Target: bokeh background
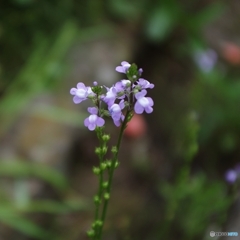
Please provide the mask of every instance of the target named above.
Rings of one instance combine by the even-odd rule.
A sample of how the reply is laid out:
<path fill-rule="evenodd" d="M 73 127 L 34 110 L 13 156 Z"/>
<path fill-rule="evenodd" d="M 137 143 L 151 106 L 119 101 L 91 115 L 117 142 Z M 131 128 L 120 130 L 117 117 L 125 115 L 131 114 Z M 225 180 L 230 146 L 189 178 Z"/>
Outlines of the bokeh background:
<path fill-rule="evenodd" d="M 83 127 L 83 121 L 87 114 L 87 102 L 77 105 L 73 104 L 69 90 L 79 82 L 91 85 L 94 80 L 109 87 L 124 76 L 114 71 L 122 60 L 134 62 L 144 70 L 143 77 L 156 85 L 149 93 L 155 103 L 153 113 L 134 118 L 125 135 L 120 155 L 120 165 L 115 174 L 110 206 L 104 231 L 104 240 L 154 240 L 167 239 L 172 240 L 211 239 L 209 231 L 240 231 L 240 205 L 238 181 L 240 154 L 240 30 L 240 0 L 164 0 L 160 1 L 146 0 L 90 0 L 86 1 L 64 0 L 5 0 L 0 3 L 0 240 L 54 239 L 59 240 L 84 240 L 93 220 L 94 206 L 92 198 L 97 189 L 97 178 L 92 172 L 92 167 L 98 165 L 94 150 L 98 143 L 95 134 Z M 118 132 L 110 120 L 107 130 L 112 136 L 111 145 L 115 144 Z M 225 175 L 230 168 L 232 175 L 226 179 Z"/>

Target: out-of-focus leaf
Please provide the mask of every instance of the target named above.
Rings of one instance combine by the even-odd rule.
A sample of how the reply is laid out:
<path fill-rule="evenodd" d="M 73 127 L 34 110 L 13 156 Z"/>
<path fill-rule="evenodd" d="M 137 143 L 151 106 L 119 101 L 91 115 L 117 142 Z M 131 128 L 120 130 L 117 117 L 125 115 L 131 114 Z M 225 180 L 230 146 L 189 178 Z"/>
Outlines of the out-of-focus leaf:
<path fill-rule="evenodd" d="M 6 91 L 5 97 L 1 100 L 0 107 L 0 115 L 2 122 L 0 129 L 0 135 L 5 132 L 12 123 L 21 110 L 25 107 L 32 97 L 41 92 L 48 86 L 54 82 L 53 80 L 57 79 L 63 73 L 64 69 L 62 66 L 62 62 L 68 50 L 72 44 L 78 32 L 77 26 L 72 22 L 70 21 L 65 23 L 58 35 L 53 44 L 50 44 L 50 40 L 41 41 L 35 49 L 35 50 L 29 58 L 29 60 L 25 66 L 13 82 L 8 87 Z"/>
<path fill-rule="evenodd" d="M 81 113 L 81 114 L 73 112 L 73 111 L 58 107 L 46 105 L 39 105 L 41 106 L 37 106 L 35 110 L 34 115 L 41 116 L 42 118 L 46 118 L 60 123 L 67 124 L 74 126 L 81 127 L 83 126 L 83 120 L 87 117 L 86 113 Z"/>
<path fill-rule="evenodd" d="M 82 199 L 78 199 L 74 201 L 67 201 L 60 203 L 55 201 L 49 200 L 41 200 L 28 202 L 30 203 L 25 206 L 17 210 L 19 210 L 25 213 L 26 212 L 31 212 L 29 213 L 36 212 L 40 212 L 60 214 L 67 213 L 73 211 L 75 211 L 84 210 L 88 208 L 88 203 Z"/>
<path fill-rule="evenodd" d="M 34 0 L 12 0 L 12 2 L 18 5 L 26 5 L 30 4 L 34 2 Z"/>
<path fill-rule="evenodd" d="M 62 190 L 66 188 L 67 186 L 67 182 L 64 176 L 59 172 L 47 166 L 45 166 L 41 164 L 32 163 L 21 161 L 10 161 L 6 162 L 6 160 L 4 161 L 0 161 L 0 176 L 21 177 L 36 177 L 41 179 L 47 182 L 57 189 Z"/>
<path fill-rule="evenodd" d="M 225 5 L 223 3 L 219 2 L 217 2 L 207 7 L 198 13 L 193 16 L 191 21 L 189 21 L 189 18 L 186 18 L 186 25 L 190 27 L 192 29 L 198 31 L 203 27 L 205 26 L 218 17 L 223 13 Z"/>
<path fill-rule="evenodd" d="M 0 207 L 0 221 L 6 224 L 15 229 L 16 229 L 29 236 L 34 237 L 38 239 L 54 239 L 52 235 L 51 237 L 51 234 L 39 227 L 31 221 L 17 213 L 12 211 L 12 210 Z"/>
<path fill-rule="evenodd" d="M 174 27 L 176 23 L 176 16 L 173 15 L 175 14 L 171 12 L 166 8 L 157 8 L 149 17 L 146 26 L 146 33 L 148 37 L 149 38 L 153 41 L 161 41 L 163 40 L 170 34 Z"/>
<path fill-rule="evenodd" d="M 112 13 L 114 13 L 114 16 L 116 16 L 120 18 L 127 19 L 132 21 L 137 15 L 141 9 L 141 1 L 138 1 L 134 3 L 134 1 L 118 0 L 110 0 L 109 3 L 108 7 L 109 7 Z"/>

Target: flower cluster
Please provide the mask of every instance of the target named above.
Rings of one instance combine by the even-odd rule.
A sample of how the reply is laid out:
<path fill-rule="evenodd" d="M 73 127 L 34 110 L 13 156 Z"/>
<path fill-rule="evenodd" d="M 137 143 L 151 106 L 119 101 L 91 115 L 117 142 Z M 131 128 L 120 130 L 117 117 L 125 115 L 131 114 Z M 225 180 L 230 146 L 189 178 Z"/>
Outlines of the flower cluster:
<path fill-rule="evenodd" d="M 95 107 L 89 107 L 88 111 L 91 115 L 85 119 L 84 124 L 91 132 L 97 127 L 102 127 L 105 123 L 104 117 L 110 116 L 116 126 L 120 126 L 124 120 L 126 115 L 123 113 L 127 111 L 132 112 L 134 111 L 137 114 L 141 114 L 145 111 L 147 113 L 152 113 L 154 103 L 152 98 L 146 96 L 147 94 L 147 89 L 151 89 L 154 88 L 154 84 L 141 77 L 143 70 L 137 68 L 136 64 L 130 64 L 126 61 L 122 61 L 120 66 L 116 66 L 116 71 L 120 73 L 124 73 L 127 79 L 123 79 L 118 82 L 109 88 L 105 86 L 99 86 L 97 82 L 93 82 L 94 87 L 87 86 L 83 83 L 78 83 L 76 88 L 72 88 L 69 93 L 74 96 L 73 101 L 76 105 L 88 99 L 91 99 Z M 106 106 L 107 110 L 104 107 Z"/>

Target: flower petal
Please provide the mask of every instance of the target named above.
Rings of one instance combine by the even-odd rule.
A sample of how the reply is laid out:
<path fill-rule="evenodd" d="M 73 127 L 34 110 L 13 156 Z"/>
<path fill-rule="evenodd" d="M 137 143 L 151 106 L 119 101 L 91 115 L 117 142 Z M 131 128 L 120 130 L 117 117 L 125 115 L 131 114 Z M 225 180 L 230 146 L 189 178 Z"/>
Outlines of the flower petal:
<path fill-rule="evenodd" d="M 121 73 L 125 73 L 125 68 L 121 66 L 117 66 L 115 69 L 116 71 Z"/>
<path fill-rule="evenodd" d="M 153 112 L 153 108 L 150 106 L 149 106 L 145 108 L 146 113 L 150 113 Z"/>
<path fill-rule="evenodd" d="M 134 108 L 135 112 L 138 114 L 142 114 L 144 110 L 144 108 L 137 102 L 136 101 Z"/>
<path fill-rule="evenodd" d="M 85 84 L 81 82 L 77 84 L 77 87 L 78 89 L 82 89 L 86 90 Z"/>
<path fill-rule="evenodd" d="M 91 131 L 92 131 L 96 128 L 96 124 L 95 123 L 91 123 L 88 125 L 88 129 Z"/>
<path fill-rule="evenodd" d="M 95 115 L 98 113 L 98 109 L 95 107 L 88 107 L 88 112 Z"/>
<path fill-rule="evenodd" d="M 83 99 L 81 99 L 77 96 L 74 96 L 73 98 L 73 102 L 76 104 L 81 103 Z"/>
<path fill-rule="evenodd" d="M 98 118 L 96 122 L 97 126 L 101 127 L 105 124 L 105 120 L 103 118 L 99 117 Z"/>
<path fill-rule="evenodd" d="M 70 93 L 71 95 L 75 95 L 77 90 L 76 88 L 71 88 Z"/>

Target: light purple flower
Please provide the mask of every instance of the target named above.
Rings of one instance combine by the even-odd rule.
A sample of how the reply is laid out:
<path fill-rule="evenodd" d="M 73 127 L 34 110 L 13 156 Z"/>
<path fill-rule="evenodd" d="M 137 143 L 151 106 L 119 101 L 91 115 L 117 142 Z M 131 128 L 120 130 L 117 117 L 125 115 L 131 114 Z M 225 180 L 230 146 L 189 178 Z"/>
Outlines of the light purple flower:
<path fill-rule="evenodd" d="M 124 118 L 124 117 L 122 113 L 122 109 L 125 107 L 124 102 L 124 100 L 121 100 L 119 104 L 116 103 L 111 106 L 109 106 L 109 112 L 113 120 L 115 125 L 118 126 L 120 126 L 122 120 L 123 122 Z"/>
<path fill-rule="evenodd" d="M 151 83 L 145 79 L 141 78 L 139 78 L 138 83 L 137 81 L 138 85 L 142 88 L 140 89 L 145 89 L 150 88 L 150 89 L 154 88 L 154 84 Z"/>
<path fill-rule="evenodd" d="M 80 103 L 85 100 L 87 99 L 87 98 L 90 94 L 94 94 L 91 89 L 90 87 L 86 87 L 85 84 L 80 82 L 80 83 L 77 84 L 77 88 L 71 88 L 70 93 L 72 95 L 74 95 L 73 100 L 74 103 L 76 104 Z"/>
<path fill-rule="evenodd" d="M 145 109 L 146 113 L 151 113 L 153 110 L 152 106 L 154 105 L 152 98 L 148 97 L 146 97 L 144 96 L 148 93 L 147 92 L 146 90 L 142 90 L 142 91 L 135 94 L 135 97 L 137 100 L 135 104 L 134 109 L 137 114 L 142 114 Z"/>
<path fill-rule="evenodd" d="M 92 114 L 87 118 L 84 120 L 84 125 L 91 131 L 92 131 L 97 127 L 95 126 L 102 127 L 104 125 L 105 121 L 104 119 L 98 116 L 97 117 L 98 109 L 95 107 L 89 107 L 88 110 L 89 114 L 90 113 Z"/>
<path fill-rule="evenodd" d="M 237 172 L 235 170 L 231 169 L 227 171 L 225 175 L 225 177 L 226 181 L 232 184 L 233 183 L 237 180 Z"/>
<path fill-rule="evenodd" d="M 125 87 L 125 89 L 130 87 L 131 86 L 131 82 L 132 81 L 128 80 L 123 79 L 122 81 L 121 79 L 121 83 L 122 85 L 124 89 Z"/>
<path fill-rule="evenodd" d="M 194 59 L 199 68 L 204 72 L 208 73 L 209 72 L 213 69 L 217 62 L 218 57 L 217 53 L 213 50 L 211 49 L 209 49 L 205 51 L 199 51 L 195 52 L 194 57 Z"/>
<path fill-rule="evenodd" d="M 107 88 L 106 86 L 107 91 L 106 95 L 103 99 L 104 102 L 109 106 L 113 104 L 117 97 L 117 91 L 115 87 Z"/>
<path fill-rule="evenodd" d="M 122 73 L 126 73 L 130 66 L 131 66 L 128 62 L 124 61 L 122 61 L 121 64 L 123 66 L 117 66 L 115 70 L 118 72 Z"/>
<path fill-rule="evenodd" d="M 117 82 L 114 86 L 115 88 L 117 93 L 124 91 L 124 88 L 122 82 L 118 81 L 120 82 Z"/>

